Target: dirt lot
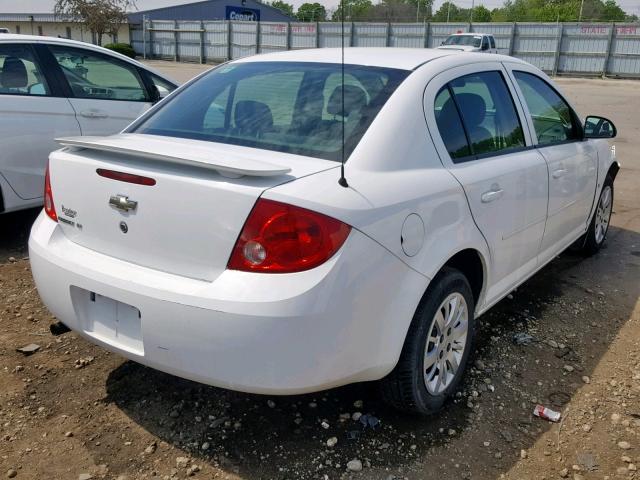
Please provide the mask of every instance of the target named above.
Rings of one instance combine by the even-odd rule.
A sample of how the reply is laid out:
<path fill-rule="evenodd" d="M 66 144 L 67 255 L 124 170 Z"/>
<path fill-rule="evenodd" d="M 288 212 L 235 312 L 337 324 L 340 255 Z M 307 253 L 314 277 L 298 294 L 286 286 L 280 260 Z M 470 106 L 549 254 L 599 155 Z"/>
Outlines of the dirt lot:
<path fill-rule="evenodd" d="M 40 303 L 31 278 L 26 247 L 29 227 L 37 212 L 0 216 L 0 475 L 19 479 L 148 478 L 311 479 L 359 478 L 364 479 L 589 479 L 640 478 L 640 355 L 640 159 L 640 95 L 638 82 L 564 79 L 559 82 L 582 113 L 604 114 L 615 122 L 620 133 L 615 142 L 623 167 L 616 182 L 615 210 L 607 245 L 598 256 L 587 259 L 565 253 L 482 318 L 479 345 L 473 367 L 457 397 L 441 415 L 426 419 L 400 415 L 379 402 L 373 385 L 357 385 L 313 395 L 290 397 L 268 397 L 230 392 L 186 381 L 125 361 L 69 333 L 54 337 L 48 332 L 52 317 Z M 564 413 L 562 423 L 549 423 L 531 415 L 538 401 Z M 201 67 L 183 67 L 153 63 L 183 81 Z M 373 414 L 381 423 L 376 429 L 364 429 L 353 413 Z M 28 357 L 15 349 L 31 343 L 40 344 L 40 350 Z M 534 337 L 529 345 L 515 345 L 514 335 L 524 333 Z M 346 465 L 355 458 L 363 463 L 362 472 L 348 472 Z M 326 446 L 332 436 L 338 440 L 333 447 Z"/>

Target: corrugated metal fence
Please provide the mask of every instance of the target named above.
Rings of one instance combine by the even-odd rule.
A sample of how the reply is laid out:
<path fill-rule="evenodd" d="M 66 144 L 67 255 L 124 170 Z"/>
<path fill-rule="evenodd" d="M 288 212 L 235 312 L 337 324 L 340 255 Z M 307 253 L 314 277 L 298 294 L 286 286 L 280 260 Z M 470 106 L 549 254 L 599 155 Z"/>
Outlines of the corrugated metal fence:
<path fill-rule="evenodd" d="M 447 23 L 346 23 L 343 38 L 340 24 L 328 22 L 312 23 L 298 23 L 207 21 L 151 21 L 143 32 L 142 25 L 131 25 L 131 42 L 137 53 L 152 58 L 168 59 L 188 62 L 213 63 L 255 54 L 302 48 L 340 47 L 342 36 L 345 46 L 366 47 L 395 47 L 432 48 L 438 46 L 452 32 L 481 32 L 494 34 L 499 52 L 523 59 L 552 74 L 566 74 L 640 77 L 640 24 L 586 23 Z"/>

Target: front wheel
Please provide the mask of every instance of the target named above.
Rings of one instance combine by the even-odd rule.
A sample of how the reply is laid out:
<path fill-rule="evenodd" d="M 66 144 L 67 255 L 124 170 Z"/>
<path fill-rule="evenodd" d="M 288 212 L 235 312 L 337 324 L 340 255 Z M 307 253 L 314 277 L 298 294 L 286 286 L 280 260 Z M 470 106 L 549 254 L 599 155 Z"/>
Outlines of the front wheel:
<path fill-rule="evenodd" d="M 608 175 L 605 180 L 596 208 L 594 215 L 584 238 L 583 251 L 585 255 L 592 255 L 598 252 L 602 246 L 606 238 L 608 231 L 613 206 L 614 192 L 613 182 L 612 178 Z"/>
<path fill-rule="evenodd" d="M 434 279 L 422 300 L 412 320 L 398 364 L 395 368 L 381 383 L 382 397 L 391 405 L 401 410 L 423 414 L 432 414 L 439 410 L 461 381 L 472 347 L 475 333 L 474 300 L 470 286 L 465 276 L 457 270 L 445 267 Z"/>

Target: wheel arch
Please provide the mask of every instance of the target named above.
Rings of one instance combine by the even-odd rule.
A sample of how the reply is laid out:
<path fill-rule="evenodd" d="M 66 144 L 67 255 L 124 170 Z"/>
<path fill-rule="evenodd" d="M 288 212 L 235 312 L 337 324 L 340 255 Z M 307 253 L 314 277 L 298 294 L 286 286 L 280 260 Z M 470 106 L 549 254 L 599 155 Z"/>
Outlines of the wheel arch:
<path fill-rule="evenodd" d="M 607 176 L 611 176 L 612 180 L 616 180 L 615 179 L 620 169 L 620 164 L 616 161 L 614 161 L 610 166 L 607 172 Z"/>
<path fill-rule="evenodd" d="M 485 260 L 481 253 L 477 250 L 472 248 L 467 248 L 457 252 L 446 261 L 443 267 L 453 268 L 461 272 L 467 279 L 471 287 L 474 298 L 474 301 L 477 306 L 484 291 L 484 287 L 486 284 L 486 274 L 487 270 Z"/>

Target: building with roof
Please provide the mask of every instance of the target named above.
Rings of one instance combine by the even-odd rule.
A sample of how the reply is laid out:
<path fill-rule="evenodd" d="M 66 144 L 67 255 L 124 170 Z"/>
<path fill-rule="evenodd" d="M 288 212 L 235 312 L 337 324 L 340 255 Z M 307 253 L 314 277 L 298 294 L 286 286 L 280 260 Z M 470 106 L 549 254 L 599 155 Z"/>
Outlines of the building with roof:
<path fill-rule="evenodd" d="M 148 20 L 225 20 L 248 21 L 263 21 L 286 22 L 294 20 L 282 11 L 264 3 L 254 0 L 204 0 L 200 1 L 186 0 L 147 0 L 137 2 L 138 10 L 129 14 L 128 19 L 130 24 L 142 24 L 143 16 Z"/>
<path fill-rule="evenodd" d="M 129 28 L 130 24 L 141 24 L 144 17 L 148 20 L 221 20 L 252 21 L 289 21 L 294 20 L 280 10 L 254 0 L 137 0 L 128 13 L 128 22 L 122 25 L 116 35 L 105 36 L 100 43 L 119 42 L 130 43 Z M 21 0 L 0 2 L 0 28 L 6 28 L 12 33 L 60 37 L 94 43 L 99 42 L 82 23 L 66 21 L 54 15 L 55 0 Z"/>

